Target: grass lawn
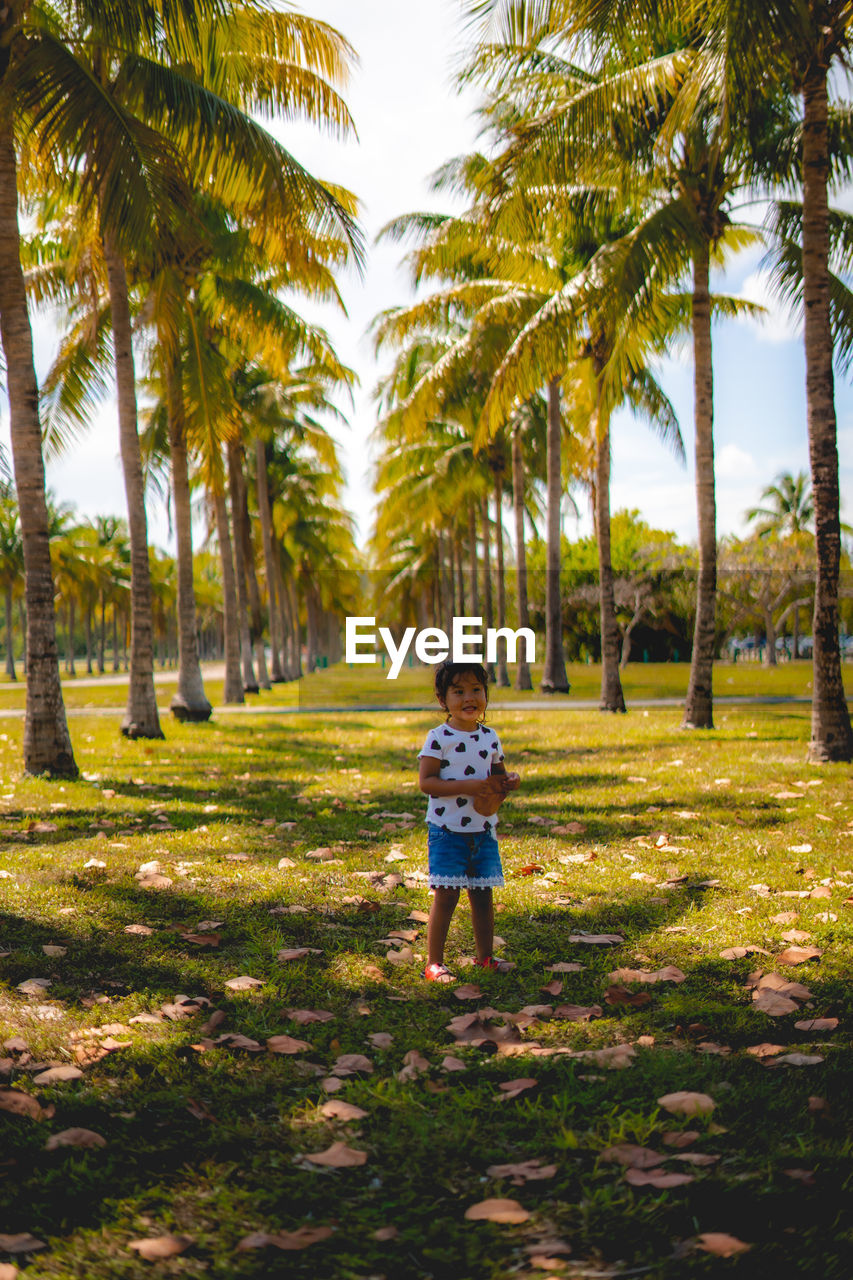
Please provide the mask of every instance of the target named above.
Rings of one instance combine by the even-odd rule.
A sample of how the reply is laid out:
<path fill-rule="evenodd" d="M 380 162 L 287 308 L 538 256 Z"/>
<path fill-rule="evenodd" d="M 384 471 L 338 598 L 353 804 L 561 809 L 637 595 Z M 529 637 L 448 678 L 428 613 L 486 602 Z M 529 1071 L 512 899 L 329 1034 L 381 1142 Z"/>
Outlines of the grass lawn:
<path fill-rule="evenodd" d="M 682 733 L 676 707 L 612 717 L 573 709 L 544 714 L 501 708 L 492 717 L 523 787 L 500 813 L 506 888 L 497 892 L 497 930 L 516 969 L 505 977 L 465 967 L 472 945 L 466 906 L 453 919 L 448 960 L 471 991 L 424 984 L 425 840 L 414 758 L 434 715 L 226 716 L 196 727 L 166 723 L 167 742 L 127 743 L 107 718 L 76 716 L 71 726 L 82 780 L 56 784 L 21 776 L 21 721 L 0 724 L 0 1279 L 16 1264 L 27 1279 L 174 1276 L 507 1280 L 511 1277 L 614 1275 L 848 1278 L 853 1270 L 851 1028 L 853 1020 L 853 821 L 849 766 L 807 766 L 808 707 L 719 707 L 713 734 Z M 505 1222 L 469 1220 L 465 1210 L 491 1198 L 517 1202 Z M 182 1251 L 153 1264 L 130 1244 L 168 1235 Z M 705 1251 L 719 1232 L 751 1247 L 724 1260 Z M 701 1094 L 699 1114 L 678 1114 L 661 1097 Z M 811 675 L 805 664 L 765 674 L 780 679 Z M 648 675 L 659 695 L 666 668 Z"/>

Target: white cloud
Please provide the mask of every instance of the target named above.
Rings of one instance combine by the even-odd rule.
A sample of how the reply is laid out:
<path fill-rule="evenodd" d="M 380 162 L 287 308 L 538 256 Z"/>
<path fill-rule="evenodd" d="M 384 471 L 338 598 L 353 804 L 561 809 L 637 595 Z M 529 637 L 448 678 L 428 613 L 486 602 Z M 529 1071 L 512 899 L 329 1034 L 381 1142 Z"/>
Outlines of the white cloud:
<path fill-rule="evenodd" d="M 745 278 L 737 296 L 764 308 L 764 314 L 756 317 L 748 316 L 740 317 L 738 322 L 750 327 L 759 339 L 766 342 L 777 343 L 799 340 L 802 336 L 802 320 L 773 293 L 767 276 L 764 272 L 754 271 Z"/>
<path fill-rule="evenodd" d="M 739 480 L 758 474 L 758 468 L 753 456 L 736 444 L 728 443 L 718 450 L 715 456 L 715 471 L 718 479 Z"/>

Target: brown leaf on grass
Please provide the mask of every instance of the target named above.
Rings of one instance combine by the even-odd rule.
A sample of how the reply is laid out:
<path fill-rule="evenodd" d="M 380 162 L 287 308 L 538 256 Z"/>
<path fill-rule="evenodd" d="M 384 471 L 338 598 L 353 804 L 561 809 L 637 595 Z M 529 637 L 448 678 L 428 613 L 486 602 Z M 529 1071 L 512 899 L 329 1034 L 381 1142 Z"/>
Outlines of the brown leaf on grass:
<path fill-rule="evenodd" d="M 525 1077 L 499 1083 L 500 1094 L 495 1096 L 503 1100 L 510 1100 L 519 1096 L 523 1093 L 531 1089 L 538 1087 L 538 1082 L 535 1078 Z"/>
<path fill-rule="evenodd" d="M 751 944 L 746 944 L 733 947 L 720 951 L 720 957 L 726 960 L 734 960 L 743 958 L 751 954 L 770 955 L 769 951 L 761 947 Z"/>
<path fill-rule="evenodd" d="M 807 962 L 811 960 L 820 958 L 823 954 L 822 950 L 813 946 L 803 947 L 792 946 L 788 948 L 776 957 L 777 963 L 794 966 Z"/>
<path fill-rule="evenodd" d="M 14 1036 L 5 1040 L 2 1047 L 9 1052 L 18 1053 L 23 1053 L 28 1051 L 29 1047 L 26 1041 L 22 1037 Z"/>
<path fill-rule="evenodd" d="M 544 868 L 542 865 L 534 863 L 523 866 L 518 870 L 517 874 L 521 876 L 531 876 L 543 872 Z"/>
<path fill-rule="evenodd" d="M 530 1181 L 546 1180 L 554 1177 L 557 1171 L 557 1165 L 543 1165 L 538 1158 L 514 1163 L 490 1165 L 486 1171 L 487 1176 L 498 1179 L 510 1179 L 514 1185 L 521 1186 Z"/>
<path fill-rule="evenodd" d="M 173 880 L 169 877 L 159 873 L 152 873 L 141 877 L 137 876 L 137 880 L 138 884 L 141 889 L 150 890 L 165 889 L 172 886 Z"/>
<path fill-rule="evenodd" d="M 812 1066 L 817 1065 L 825 1061 L 823 1055 L 813 1054 L 807 1054 L 795 1052 L 783 1055 L 775 1059 L 770 1065 L 774 1066 L 787 1065 L 799 1067 L 802 1066 Z"/>
<path fill-rule="evenodd" d="M 626 1069 L 633 1065 L 633 1061 L 637 1055 L 633 1045 L 621 1044 L 602 1049 L 583 1051 L 580 1056 L 602 1067 L 613 1070 Z"/>
<path fill-rule="evenodd" d="M 300 1025 L 305 1025 L 316 1022 L 323 1023 L 334 1019 L 335 1015 L 331 1012 L 319 1010 L 287 1009 L 283 1011 L 284 1016 Z"/>
<path fill-rule="evenodd" d="M 782 912 L 770 917 L 770 922 L 777 924 L 793 924 L 798 918 L 798 912 Z"/>
<path fill-rule="evenodd" d="M 672 1157 L 673 1159 L 699 1167 L 709 1167 L 719 1162 L 721 1156 L 697 1152 L 686 1152 Z"/>
<path fill-rule="evenodd" d="M 831 898 L 832 895 L 831 890 L 828 886 L 822 885 L 818 885 L 807 895 L 809 899 L 818 899 Z"/>
<path fill-rule="evenodd" d="M 773 972 L 763 974 L 759 973 L 755 975 L 751 975 L 746 984 L 747 988 L 754 988 L 760 991 L 769 990 L 792 999 L 801 1000 L 809 1000 L 813 995 L 809 988 L 802 984 L 792 981 L 781 975 Z"/>
<path fill-rule="evenodd" d="M 180 935 L 183 940 L 201 947 L 206 946 L 213 948 L 218 947 L 221 943 L 221 935 L 213 932 L 206 932 L 204 933 L 183 933 Z"/>
<path fill-rule="evenodd" d="M 341 1077 L 359 1072 L 372 1073 L 374 1069 L 373 1063 L 364 1055 L 352 1053 L 340 1055 L 333 1065 L 333 1070 L 336 1075 Z"/>
<path fill-rule="evenodd" d="M 152 935 L 154 930 L 148 926 L 141 924 L 130 924 L 124 928 L 124 933 L 134 935 L 143 936 L 147 937 Z"/>
<path fill-rule="evenodd" d="M 624 942 L 623 936 L 614 934 L 571 934 L 568 939 L 569 943 L 585 945 L 615 945 Z"/>
<path fill-rule="evenodd" d="M 602 1161 L 617 1163 L 630 1168 L 646 1169 L 655 1167 L 663 1163 L 668 1157 L 653 1150 L 635 1144 L 623 1143 L 602 1150 L 599 1157 Z"/>
<path fill-rule="evenodd" d="M 454 997 L 461 1001 L 476 1000 L 482 997 L 483 993 L 481 988 L 475 984 L 464 984 L 453 991 Z"/>
<path fill-rule="evenodd" d="M 799 1007 L 795 1001 L 770 989 L 762 989 L 754 992 L 753 999 L 753 1007 L 773 1017 L 785 1016 L 790 1013 L 799 1011 Z"/>
<path fill-rule="evenodd" d="M 699 1139 L 701 1135 L 698 1131 L 684 1130 L 686 1131 L 673 1131 L 664 1134 L 662 1139 L 664 1144 L 675 1149 L 681 1149 L 690 1145 Z"/>
<path fill-rule="evenodd" d="M 624 1005 L 634 1007 L 639 1007 L 649 1004 L 652 998 L 648 992 L 640 992 L 632 993 L 625 986 L 618 984 L 612 984 L 605 990 L 605 1000 L 608 1005 L 615 1006 Z"/>
<path fill-rule="evenodd" d="M 184 1235 L 168 1235 L 137 1240 L 129 1242 L 127 1247 L 138 1253 L 140 1257 L 148 1261 L 156 1261 L 172 1257 L 183 1253 L 194 1243 L 193 1239 Z"/>
<path fill-rule="evenodd" d="M 781 934 L 782 940 L 794 944 L 809 943 L 811 940 L 811 935 L 805 931 L 797 929 L 792 929 Z"/>
<path fill-rule="evenodd" d="M 815 1179 L 813 1170 L 794 1167 L 796 1168 L 787 1168 L 782 1170 L 783 1174 L 793 1180 L 802 1182 L 804 1185 L 811 1186 L 815 1185 Z"/>
<path fill-rule="evenodd" d="M 399 1234 L 399 1229 L 393 1225 L 389 1225 L 384 1227 L 379 1228 L 372 1233 L 372 1238 L 380 1242 L 385 1242 L 393 1240 L 397 1238 Z"/>
<path fill-rule="evenodd" d="M 306 947 L 287 948 L 280 950 L 277 954 L 277 960 L 281 962 L 286 962 L 301 959 L 313 954 L 322 954 L 318 948 Z"/>
<path fill-rule="evenodd" d="M 335 1076 L 329 1076 L 321 1079 L 321 1086 L 326 1093 L 337 1093 L 343 1086 L 343 1080 Z"/>
<path fill-rule="evenodd" d="M 657 1104 L 672 1114 L 687 1116 L 712 1113 L 716 1106 L 714 1100 L 707 1094 L 689 1091 L 679 1091 L 657 1098 Z"/>
<path fill-rule="evenodd" d="M 767 1042 L 764 1042 L 759 1044 L 747 1047 L 745 1052 L 756 1058 L 761 1059 L 775 1057 L 784 1051 L 785 1046 L 775 1044 Z"/>
<path fill-rule="evenodd" d="M 288 1055 L 294 1055 L 311 1050 L 313 1046 L 308 1042 L 285 1035 L 276 1035 L 267 1039 L 266 1044 L 269 1051 L 275 1054 Z"/>
<path fill-rule="evenodd" d="M 261 1051 L 263 1047 L 257 1040 L 238 1033 L 224 1033 L 211 1043 L 216 1047 L 232 1049 L 241 1049 L 253 1052 Z M 210 1042 L 204 1042 L 207 1048 Z"/>
<path fill-rule="evenodd" d="M 389 1049 L 393 1043 L 394 1038 L 392 1034 L 387 1032 L 376 1032 L 368 1034 L 368 1039 L 373 1046 L 379 1049 Z"/>
<path fill-rule="evenodd" d="M 247 1251 L 269 1247 L 274 1247 L 284 1251 L 294 1251 L 301 1250 L 330 1237 L 333 1233 L 333 1228 L 324 1226 L 303 1226 L 295 1231 L 275 1233 L 255 1232 L 243 1238 L 237 1246 L 237 1251 Z"/>
<path fill-rule="evenodd" d="M 603 1011 L 600 1005 L 586 1006 L 580 1006 L 569 1004 L 563 1004 L 554 1007 L 552 1016 L 556 1019 L 578 1022 L 587 1022 L 602 1015 Z"/>
<path fill-rule="evenodd" d="M 327 1118 L 336 1119 L 348 1122 L 357 1120 L 366 1117 L 369 1113 L 360 1107 L 342 1100 L 333 1100 L 323 1104 L 320 1110 L 321 1114 Z"/>
<path fill-rule="evenodd" d="M 713 1232 L 700 1234 L 697 1238 L 696 1248 L 717 1257 L 728 1258 L 750 1250 L 752 1245 L 726 1233 Z"/>
<path fill-rule="evenodd" d="M 396 1074 L 396 1080 L 403 1082 L 408 1081 L 429 1070 L 431 1063 L 417 1050 L 409 1050 L 404 1057 L 404 1065 Z"/>
<path fill-rule="evenodd" d="M 658 1189 L 669 1189 L 689 1184 L 695 1180 L 693 1175 L 667 1172 L 660 1170 L 648 1170 L 637 1168 L 629 1168 L 624 1175 L 625 1181 L 635 1186 L 651 1186 Z"/>
<path fill-rule="evenodd" d="M 546 971 L 557 973 L 571 973 L 583 971 L 585 966 L 576 962 L 559 962 L 546 966 Z"/>
<path fill-rule="evenodd" d="M 336 1142 L 322 1152 L 306 1154 L 306 1159 L 311 1163 L 325 1167 L 338 1168 L 358 1167 L 364 1165 L 368 1158 L 366 1152 L 348 1147 L 344 1142 Z"/>
<path fill-rule="evenodd" d="M 83 1077 L 83 1072 L 78 1068 L 68 1065 L 61 1065 L 50 1068 L 34 1077 L 34 1083 L 44 1085 L 79 1079 Z"/>
<path fill-rule="evenodd" d="M 509 1199 L 491 1198 L 470 1206 L 465 1211 L 465 1220 L 478 1221 L 486 1221 L 503 1224 L 519 1224 L 529 1220 L 530 1214 L 517 1201 Z"/>
<path fill-rule="evenodd" d="M 577 821 L 572 821 L 555 826 L 551 828 L 552 834 L 584 834 L 588 828 L 584 823 Z"/>
<path fill-rule="evenodd" d="M 611 982 L 616 984 L 630 982 L 636 982 L 648 984 L 654 984 L 665 981 L 680 983 L 686 980 L 686 975 L 678 968 L 670 965 L 655 971 L 650 971 L 626 969 L 617 969 L 608 975 Z"/>
<path fill-rule="evenodd" d="M 553 996 L 557 996 L 562 993 L 564 985 L 560 980 L 556 979 L 540 987 L 540 990 Z"/>
<path fill-rule="evenodd" d="M 49 1136 L 44 1150 L 53 1150 L 65 1147 L 72 1147 L 88 1149 L 101 1148 L 106 1146 L 106 1140 L 99 1134 L 86 1128 L 74 1127 Z"/>
<path fill-rule="evenodd" d="M 35 1098 L 19 1089 L 5 1089 L 0 1089 L 0 1111 L 40 1121 L 51 1118 L 56 1109 L 51 1105 L 44 1109 Z"/>
<path fill-rule="evenodd" d="M 224 984 L 227 989 L 238 991 L 251 990 L 265 985 L 262 981 L 248 975 L 243 975 L 227 980 Z"/>
<path fill-rule="evenodd" d="M 13 1254 L 34 1252 L 48 1247 L 46 1243 L 39 1240 L 31 1234 L 26 1233 L 8 1234 L 0 1233 L 0 1252 Z"/>
<path fill-rule="evenodd" d="M 441 1069 L 447 1072 L 455 1072 L 468 1070 L 466 1064 L 456 1057 L 452 1055 L 446 1055 L 443 1059 L 441 1065 Z"/>
<path fill-rule="evenodd" d="M 399 948 L 393 948 L 386 952 L 386 959 L 391 963 L 395 965 L 402 965 L 413 964 L 415 960 L 413 948 L 407 945 Z"/>
<path fill-rule="evenodd" d="M 386 979 L 381 969 L 376 964 L 368 963 L 363 966 L 362 970 L 363 976 L 377 983 L 385 983 Z"/>
<path fill-rule="evenodd" d="M 414 921 L 418 923 L 428 923 L 429 918 L 428 913 L 415 909 L 410 912 L 406 918 Z"/>
<path fill-rule="evenodd" d="M 804 1031 L 824 1031 L 835 1030 L 839 1024 L 838 1018 L 832 1017 L 826 1017 L 801 1020 L 794 1024 L 796 1029 Z"/>

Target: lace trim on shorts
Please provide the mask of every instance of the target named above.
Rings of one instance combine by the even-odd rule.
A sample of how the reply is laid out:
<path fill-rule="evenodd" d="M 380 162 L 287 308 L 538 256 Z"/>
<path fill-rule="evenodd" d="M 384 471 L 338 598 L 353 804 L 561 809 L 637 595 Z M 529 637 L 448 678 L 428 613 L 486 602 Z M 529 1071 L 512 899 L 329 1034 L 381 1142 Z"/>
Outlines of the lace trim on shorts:
<path fill-rule="evenodd" d="M 481 877 L 470 877 L 466 876 L 450 877 L 429 877 L 429 889 L 442 888 L 485 888 L 502 887 L 506 884 L 503 876 Z"/>

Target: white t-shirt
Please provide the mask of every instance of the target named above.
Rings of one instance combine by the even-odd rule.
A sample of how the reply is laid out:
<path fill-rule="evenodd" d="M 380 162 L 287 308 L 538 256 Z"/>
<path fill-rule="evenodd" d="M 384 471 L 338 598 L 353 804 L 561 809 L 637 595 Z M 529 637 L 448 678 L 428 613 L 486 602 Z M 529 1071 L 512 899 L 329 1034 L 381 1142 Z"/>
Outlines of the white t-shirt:
<path fill-rule="evenodd" d="M 436 758 L 441 761 L 439 776 L 442 780 L 485 779 L 491 775 L 492 766 L 505 760 L 498 734 L 492 729 L 483 725 L 471 733 L 457 730 L 444 723 L 429 731 L 418 758 Z M 466 795 L 429 796 L 426 822 L 463 832 L 477 832 L 489 829 L 497 824 L 497 815 L 480 815 L 474 808 L 474 797 Z"/>

